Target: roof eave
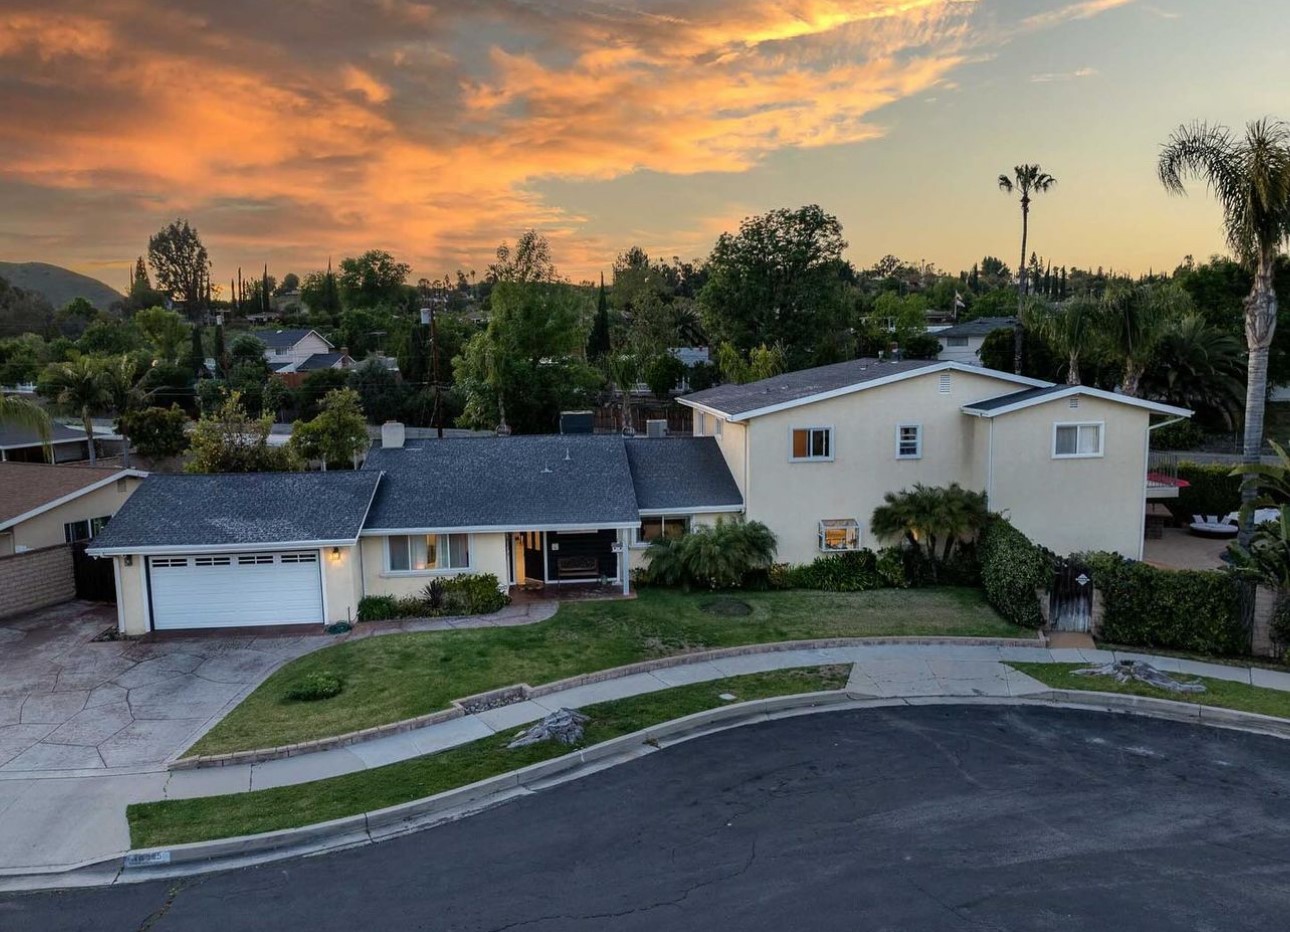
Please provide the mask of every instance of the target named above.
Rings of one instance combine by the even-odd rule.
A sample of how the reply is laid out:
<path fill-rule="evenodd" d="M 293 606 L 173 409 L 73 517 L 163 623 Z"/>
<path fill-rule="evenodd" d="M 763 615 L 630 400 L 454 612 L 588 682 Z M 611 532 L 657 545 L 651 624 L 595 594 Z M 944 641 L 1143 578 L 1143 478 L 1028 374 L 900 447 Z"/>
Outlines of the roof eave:
<path fill-rule="evenodd" d="M 123 469 L 98 481 L 55 499 L 27 512 L 0 522 L 0 531 L 4 531 L 49 511 L 108 485 L 123 478 L 147 478 L 148 472 L 132 469 Z"/>
<path fill-rule="evenodd" d="M 211 544 L 181 544 L 130 546 L 89 547 L 85 550 L 90 556 L 99 557 L 126 555 L 210 554 L 215 553 L 235 553 L 258 552 L 268 550 L 304 550 L 357 545 L 359 537 L 294 541 L 273 541 L 249 543 Z"/>

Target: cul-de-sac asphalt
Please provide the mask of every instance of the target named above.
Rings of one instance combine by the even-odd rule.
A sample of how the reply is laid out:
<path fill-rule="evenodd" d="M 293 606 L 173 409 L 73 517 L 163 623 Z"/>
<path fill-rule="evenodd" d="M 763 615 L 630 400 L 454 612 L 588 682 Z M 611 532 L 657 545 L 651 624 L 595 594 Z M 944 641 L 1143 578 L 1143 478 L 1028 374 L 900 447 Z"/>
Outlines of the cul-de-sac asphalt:
<path fill-rule="evenodd" d="M 72 930 L 459 930 L 883 930 L 1284 929 L 1290 912 L 1290 745 L 1278 739 L 1149 719 L 1027 707 L 934 706 L 815 714 L 720 732 L 515 801 L 473 817 L 390 842 L 327 855 L 186 880 L 0 898 L 0 927 L 9 932 Z"/>

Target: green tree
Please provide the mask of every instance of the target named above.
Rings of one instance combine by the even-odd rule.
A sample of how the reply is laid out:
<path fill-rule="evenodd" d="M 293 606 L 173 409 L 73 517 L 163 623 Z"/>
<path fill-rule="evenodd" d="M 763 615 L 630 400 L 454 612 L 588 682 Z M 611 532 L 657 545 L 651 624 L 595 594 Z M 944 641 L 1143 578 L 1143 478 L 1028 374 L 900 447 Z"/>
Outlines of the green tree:
<path fill-rule="evenodd" d="M 195 229 L 191 227 L 186 219 L 179 218 L 168 225 L 149 239 L 148 257 L 156 278 L 158 288 L 170 297 L 183 302 L 186 310 L 191 314 L 204 306 L 206 293 L 209 283 L 210 262 L 207 251 Z"/>
<path fill-rule="evenodd" d="M 307 274 L 300 286 L 301 300 L 312 312 L 319 313 L 331 319 L 341 312 L 341 301 L 337 278 L 329 263 L 327 271 L 317 271 Z"/>
<path fill-rule="evenodd" d="M 1021 164 L 1014 167 L 1012 178 L 1005 174 L 999 174 L 997 181 L 999 189 L 1006 194 L 1019 193 L 1022 218 L 1021 248 L 1017 287 L 1018 301 L 1018 321 L 1014 329 L 1014 372 L 1022 369 L 1022 351 L 1023 329 L 1020 320 L 1025 297 L 1028 293 L 1027 260 L 1027 249 L 1030 206 L 1034 196 L 1048 192 L 1056 183 L 1056 179 L 1047 173 L 1037 164 Z"/>
<path fill-rule="evenodd" d="M 251 333 L 242 333 L 233 338 L 229 345 L 228 354 L 231 366 L 235 367 L 244 364 L 258 365 L 267 376 L 268 367 L 265 355 L 267 347 L 263 341 Z"/>
<path fill-rule="evenodd" d="M 120 428 L 120 418 L 139 401 L 141 393 L 139 385 L 142 374 L 146 371 L 135 357 L 128 355 L 122 355 L 101 360 L 102 381 L 110 402 L 111 411 L 117 416 Z M 127 425 L 120 429 L 123 439 L 123 466 L 130 468 L 130 456 L 131 438 Z"/>
<path fill-rule="evenodd" d="M 531 228 L 520 235 L 513 248 L 504 242 L 496 249 L 496 262 L 489 265 L 488 278 L 495 282 L 553 284 L 559 282 L 560 278 L 551 257 L 550 246 L 546 237 Z"/>
<path fill-rule="evenodd" d="M 178 359 L 181 346 L 191 330 L 195 331 L 196 327 L 190 328 L 177 313 L 161 307 L 150 307 L 138 311 L 132 319 L 133 324 L 140 330 L 146 340 L 150 343 L 158 358 L 166 362 L 173 362 Z"/>
<path fill-rule="evenodd" d="M 844 266 L 841 253 L 846 246 L 839 220 L 813 204 L 796 210 L 781 209 L 744 220 L 737 234 L 722 233 L 708 261 L 708 281 L 698 296 L 705 328 L 715 342 L 728 342 L 744 353 L 762 344 L 783 346 L 790 370 L 835 360 L 843 341 L 847 309 L 840 269 Z"/>
<path fill-rule="evenodd" d="M 599 360 L 611 351 L 612 347 L 611 342 L 609 306 L 604 278 L 602 273 L 597 298 L 597 305 L 592 327 L 587 344 L 586 355 L 589 360 Z"/>
<path fill-rule="evenodd" d="M 374 308 L 380 306 L 398 306 L 402 304 L 405 285 L 410 266 L 395 260 L 391 254 L 382 250 L 370 250 L 357 257 L 349 257 L 341 260 L 338 281 L 341 303 L 346 308 Z"/>
<path fill-rule="evenodd" d="M 297 456 L 307 462 L 316 460 L 321 462 L 324 471 L 329 467 L 355 466 L 357 458 L 366 451 L 370 443 L 359 395 L 354 389 L 344 388 L 330 391 L 324 399 L 318 416 L 309 422 L 299 420 L 294 423 L 290 443 Z"/>
<path fill-rule="evenodd" d="M 189 460 L 184 469 L 191 473 L 218 473 L 288 471 L 298 468 L 299 462 L 290 446 L 275 447 L 268 443 L 273 421 L 271 414 L 255 418 L 248 414 L 239 393 L 231 391 L 211 414 L 203 416 L 194 427 L 190 436 Z"/>
<path fill-rule="evenodd" d="M 107 410 L 113 402 L 101 360 L 87 356 L 79 356 L 67 362 L 51 364 L 43 373 L 39 386 L 40 393 L 52 400 L 54 404 L 66 411 L 80 417 L 87 439 L 90 465 L 94 465 L 97 459 L 96 444 L 94 439 L 93 416 Z"/>
<path fill-rule="evenodd" d="M 138 330 L 131 324 L 114 317 L 100 316 L 91 323 L 77 341 L 77 348 L 84 354 L 102 356 L 129 353 L 143 348 L 143 339 Z"/>
<path fill-rule="evenodd" d="M 749 574 L 768 569 L 773 563 L 777 547 L 776 536 L 762 522 L 723 521 L 713 526 L 698 526 L 688 533 L 676 538 L 659 538 L 652 542 L 646 553 L 650 581 L 659 585 L 721 589 L 739 587 Z"/>
<path fill-rule="evenodd" d="M 300 280 L 299 276 L 289 271 L 283 278 L 274 292 L 275 295 L 281 295 L 296 291 L 300 286 Z"/>
<path fill-rule="evenodd" d="M 1235 135 L 1225 127 L 1199 123 L 1174 131 L 1159 157 L 1158 176 L 1167 191 L 1183 194 L 1187 177 L 1202 179 L 1219 201 L 1224 213 L 1224 226 L 1229 248 L 1253 272 L 1254 284 L 1245 304 L 1245 331 L 1248 351 L 1243 458 L 1245 466 L 1257 465 L 1262 452 L 1270 348 L 1275 334 L 1278 308 L 1274 282 L 1276 260 L 1290 234 L 1290 125 L 1262 119 L 1248 124 L 1244 136 Z M 1244 513 L 1238 542 L 1248 548 L 1254 530 L 1248 506 L 1258 497 L 1257 477 L 1242 486 Z"/>
<path fill-rule="evenodd" d="M 686 366 L 682 361 L 670 352 L 663 352 L 652 357 L 646 362 L 643 379 L 657 399 L 666 401 L 670 398 L 670 394 L 680 383 L 686 373 Z"/>
<path fill-rule="evenodd" d="M 567 285 L 501 280 L 491 294 L 492 314 L 486 330 L 472 338 L 453 363 L 459 392 L 465 401 L 459 423 L 470 428 L 491 429 L 504 419 L 514 431 L 522 433 L 551 432 L 557 428 L 559 411 L 586 406 L 590 392 L 600 384 L 600 375 L 579 357 L 585 344 L 586 297 L 582 291 Z"/>
<path fill-rule="evenodd" d="M 348 377 L 348 386 L 358 392 L 361 406 L 371 423 L 382 423 L 399 417 L 407 400 L 408 389 L 389 368 L 377 359 L 369 359 L 350 369 Z"/>
<path fill-rule="evenodd" d="M 203 346 L 201 328 L 195 325 L 190 328 L 190 348 L 186 364 L 189 372 L 195 377 L 205 367 L 206 359 Z"/>
<path fill-rule="evenodd" d="M 1109 355 L 1122 367 L 1121 390 L 1131 397 L 1141 397 L 1141 379 L 1171 321 L 1191 310 L 1190 298 L 1184 290 L 1175 284 L 1153 285 L 1149 284 L 1133 285 L 1117 283 L 1107 288 L 1098 311 L 1101 332 Z"/>
<path fill-rule="evenodd" d="M 51 457 L 52 449 L 50 443 L 52 436 L 52 423 L 46 411 L 39 406 L 23 398 L 0 394 L 0 425 L 10 425 L 28 428 L 35 431 L 45 449 L 46 455 Z"/>
<path fill-rule="evenodd" d="M 309 372 L 297 388 L 293 390 L 294 406 L 299 418 L 311 420 L 319 414 L 323 400 L 331 392 L 348 386 L 349 371 L 341 369 L 322 369 Z"/>
<path fill-rule="evenodd" d="M 1079 297 L 1060 305 L 1032 298 L 1023 307 L 1022 320 L 1025 327 L 1041 336 L 1058 356 L 1064 358 L 1067 385 L 1081 385 L 1080 361 L 1094 355 L 1100 343 L 1099 325 L 1102 319 L 1100 304 L 1091 298 Z"/>
<path fill-rule="evenodd" d="M 1226 431 L 1235 427 L 1244 392 L 1243 344 L 1237 336 L 1212 325 L 1199 313 L 1191 312 L 1174 318 L 1167 323 L 1157 344 L 1153 359 L 1144 373 L 1140 385 L 1143 396 L 1196 410 L 1199 420 L 1210 424 L 1219 423 Z"/>
<path fill-rule="evenodd" d="M 186 430 L 189 423 L 187 415 L 178 405 L 172 404 L 168 408 L 151 406 L 130 410 L 118 416 L 118 427 L 124 436 L 129 436 L 138 452 L 143 456 L 155 461 L 178 456 L 187 448 L 188 442 Z"/>
<path fill-rule="evenodd" d="M 940 569 L 951 560 L 955 550 L 965 541 L 973 540 L 990 518 L 984 493 L 963 489 L 957 482 L 945 487 L 930 487 L 917 482 L 912 489 L 886 493 L 883 504 L 874 510 L 870 523 L 873 534 L 880 538 L 904 538 L 910 548 L 924 555 L 931 568 L 933 581 L 938 580 Z"/>

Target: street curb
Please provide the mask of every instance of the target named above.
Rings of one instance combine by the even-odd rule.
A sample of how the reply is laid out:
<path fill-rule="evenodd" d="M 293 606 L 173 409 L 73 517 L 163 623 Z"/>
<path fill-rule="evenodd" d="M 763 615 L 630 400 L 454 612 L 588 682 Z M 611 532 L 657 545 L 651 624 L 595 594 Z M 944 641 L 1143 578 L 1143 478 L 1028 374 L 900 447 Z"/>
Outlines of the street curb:
<path fill-rule="evenodd" d="M 404 804 L 322 823 L 266 833 L 165 847 L 133 850 L 124 855 L 70 870 L 28 871 L 22 874 L 0 874 L 0 891 L 32 891 L 150 881 L 232 869 L 370 844 L 461 819 L 513 799 L 555 786 L 689 740 L 746 725 L 821 712 L 937 705 L 1032 706 L 1148 717 L 1290 739 L 1290 720 L 1157 698 L 1077 690 L 1051 690 L 1017 697 L 966 696 L 881 697 L 843 691 L 805 693 L 734 704 L 700 712 L 634 732 L 579 751 Z"/>
<path fill-rule="evenodd" d="M 185 757 L 169 762 L 166 767 L 172 771 L 257 763 L 341 748 L 366 741 L 398 734 L 464 717 L 471 705 L 503 699 L 521 702 L 578 687 L 674 667 L 745 656 L 789 651 L 889 645 L 1017 647 L 1043 649 L 1047 644 L 1041 634 L 1034 638 L 895 636 L 864 638 L 826 638 L 744 645 L 670 656 L 573 676 L 534 687 L 524 683 L 508 685 L 484 692 L 451 700 L 449 708 L 412 718 L 329 737 L 281 746 L 220 754 Z"/>

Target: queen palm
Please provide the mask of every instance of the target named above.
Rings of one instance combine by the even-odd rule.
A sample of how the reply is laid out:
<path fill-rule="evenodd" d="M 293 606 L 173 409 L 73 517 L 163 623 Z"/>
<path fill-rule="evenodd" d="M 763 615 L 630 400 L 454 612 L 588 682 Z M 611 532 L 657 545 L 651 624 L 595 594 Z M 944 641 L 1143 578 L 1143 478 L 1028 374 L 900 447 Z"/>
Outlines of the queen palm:
<path fill-rule="evenodd" d="M 1226 239 L 1235 256 L 1253 271 L 1253 287 L 1244 304 L 1245 328 L 1248 351 L 1243 458 L 1246 467 L 1259 464 L 1263 438 L 1269 352 L 1277 322 L 1277 301 L 1273 285 L 1274 264 L 1290 233 L 1290 124 L 1265 119 L 1249 123 L 1242 137 L 1223 126 L 1198 123 L 1177 129 L 1162 149 L 1157 170 L 1162 184 L 1170 193 L 1185 193 L 1185 178 L 1202 179 L 1223 208 Z M 1242 490 L 1243 515 L 1238 543 L 1248 548 L 1253 532 L 1252 504 L 1258 496 L 1257 476 L 1248 476 Z"/>
<path fill-rule="evenodd" d="M 1040 335 L 1066 362 L 1066 381 L 1068 385 L 1081 385 L 1080 360 L 1092 355 L 1099 345 L 1100 337 L 1098 330 L 1101 309 L 1095 299 L 1079 296 L 1059 305 L 1054 305 L 1034 297 L 1029 298 L 1023 308 L 1021 319 L 1026 328 Z"/>
<path fill-rule="evenodd" d="M 1120 389 L 1127 395 L 1140 398 L 1142 378 L 1160 343 L 1173 321 L 1192 310 L 1191 297 L 1177 284 L 1136 284 L 1118 283 L 1107 288 L 1098 311 L 1102 339 L 1110 357 L 1122 367 Z"/>
<path fill-rule="evenodd" d="M 92 419 L 93 415 L 111 407 L 112 396 L 100 361 L 89 356 L 79 356 L 66 362 L 51 364 L 45 372 L 41 380 L 43 388 L 52 398 L 54 403 L 80 417 L 86 434 L 91 466 L 96 462 L 96 455 Z"/>
<path fill-rule="evenodd" d="M 40 407 L 25 399 L 12 396 L 0 395 L 0 425 L 12 425 L 29 428 L 35 431 L 45 449 L 47 455 L 51 452 L 52 424 L 48 414 Z"/>
<path fill-rule="evenodd" d="M 1020 374 L 1022 365 L 1022 325 L 1020 319 L 1025 297 L 1028 293 L 1027 274 L 1028 221 L 1031 202 L 1034 196 L 1048 192 L 1056 183 L 1056 179 L 1045 171 L 1037 164 L 1022 164 L 1014 167 L 1012 176 L 1003 173 L 998 176 L 998 187 L 1005 194 L 1019 192 L 1022 217 L 1021 255 L 1018 270 L 1018 321 L 1014 329 L 1014 371 Z"/>

